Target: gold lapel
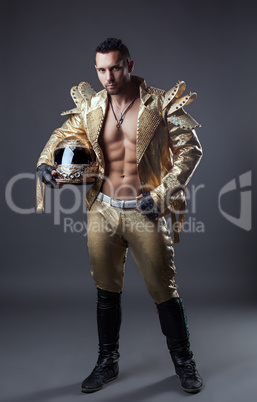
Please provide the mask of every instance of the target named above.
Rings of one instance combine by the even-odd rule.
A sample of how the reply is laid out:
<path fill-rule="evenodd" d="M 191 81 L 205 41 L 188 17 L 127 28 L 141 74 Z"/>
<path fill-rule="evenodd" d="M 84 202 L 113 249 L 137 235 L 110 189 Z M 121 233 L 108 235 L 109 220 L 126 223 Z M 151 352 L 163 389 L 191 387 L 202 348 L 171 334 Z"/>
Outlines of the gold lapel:
<path fill-rule="evenodd" d="M 88 131 L 88 137 L 96 154 L 98 158 L 99 162 L 103 163 L 103 158 L 101 150 L 98 141 L 99 136 L 101 131 L 105 116 L 107 108 L 107 96 L 106 91 L 101 91 L 98 97 L 92 100 L 93 105 L 93 109 L 87 113 L 86 118 L 87 125 Z"/>
<path fill-rule="evenodd" d="M 162 120 L 162 116 L 156 113 L 155 111 L 148 108 L 144 107 L 143 111 L 140 116 L 138 121 L 137 138 L 137 164 L 139 164 L 143 155 L 155 133 L 156 129 L 161 121 Z"/>
<path fill-rule="evenodd" d="M 138 123 L 137 130 L 137 164 L 139 164 L 145 151 L 154 135 L 157 128 L 162 119 L 161 110 L 158 114 L 153 108 L 152 110 L 150 104 L 153 99 L 147 88 L 145 81 L 143 81 L 140 86 L 140 90 L 141 106 L 139 107 L 143 108 L 142 113 L 139 113 Z"/>

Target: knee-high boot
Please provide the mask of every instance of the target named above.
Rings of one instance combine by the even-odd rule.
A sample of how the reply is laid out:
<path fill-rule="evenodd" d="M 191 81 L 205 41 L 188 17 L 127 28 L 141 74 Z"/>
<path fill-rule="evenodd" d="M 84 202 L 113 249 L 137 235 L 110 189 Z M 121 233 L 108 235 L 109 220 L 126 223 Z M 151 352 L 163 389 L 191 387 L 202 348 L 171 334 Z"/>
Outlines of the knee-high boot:
<path fill-rule="evenodd" d="M 97 362 L 92 372 L 83 382 L 81 388 L 82 392 L 88 393 L 98 391 L 104 384 L 117 378 L 119 370 L 118 362 L 119 356 L 118 348 L 119 346 L 119 333 L 121 321 L 121 314 L 120 293 L 115 293 L 103 290 L 98 288 L 97 315 L 97 320 L 99 343 L 99 353 Z"/>
<path fill-rule="evenodd" d="M 203 381 L 197 370 L 193 354 L 190 349 L 189 336 L 189 332 L 183 302 L 181 298 L 173 298 L 158 305 L 157 306 L 162 332 L 166 336 L 168 348 L 170 352 L 172 360 L 174 364 L 176 373 L 180 379 L 182 389 L 187 392 L 191 393 L 195 393 L 200 391 L 203 385 Z"/>

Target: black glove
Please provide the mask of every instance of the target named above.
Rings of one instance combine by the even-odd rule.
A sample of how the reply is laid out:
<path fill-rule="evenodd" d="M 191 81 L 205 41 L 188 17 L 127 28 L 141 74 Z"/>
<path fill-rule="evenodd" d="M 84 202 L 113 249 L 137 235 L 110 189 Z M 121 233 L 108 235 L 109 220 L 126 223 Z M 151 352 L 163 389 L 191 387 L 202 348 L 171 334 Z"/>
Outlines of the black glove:
<path fill-rule="evenodd" d="M 43 183 L 52 188 L 56 188 L 57 184 L 56 181 L 51 173 L 54 169 L 55 170 L 52 166 L 45 164 L 41 164 L 43 165 L 38 166 L 37 171 L 39 176 Z"/>
<path fill-rule="evenodd" d="M 151 219 L 155 219 L 156 218 L 160 215 L 160 211 L 149 192 L 143 194 L 143 198 L 141 198 L 138 204 L 138 209 L 140 210 L 143 215 L 145 215 Z"/>

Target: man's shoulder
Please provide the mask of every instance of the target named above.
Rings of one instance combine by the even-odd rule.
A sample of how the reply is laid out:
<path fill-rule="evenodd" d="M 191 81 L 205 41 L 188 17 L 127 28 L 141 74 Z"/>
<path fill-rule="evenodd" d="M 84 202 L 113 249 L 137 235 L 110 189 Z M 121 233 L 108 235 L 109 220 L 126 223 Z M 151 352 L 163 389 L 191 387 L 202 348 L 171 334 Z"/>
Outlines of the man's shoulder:
<path fill-rule="evenodd" d="M 170 98 L 178 97 L 184 92 L 186 85 L 187 84 L 183 81 L 178 81 L 171 89 L 167 90 L 162 89 L 151 86 L 147 87 L 147 92 L 152 95 L 161 96 L 164 98 Z"/>
<path fill-rule="evenodd" d="M 166 90 L 158 88 L 151 86 L 147 86 L 145 82 L 144 80 L 145 88 L 149 94 L 153 94 L 158 96 L 173 97 L 180 97 L 183 92 L 185 91 L 186 85 L 185 81 L 180 81 L 180 80 L 176 82 L 176 84 L 171 87 L 171 89 Z"/>
<path fill-rule="evenodd" d="M 105 89 L 99 92 L 96 92 L 91 85 L 87 82 L 83 81 L 77 85 L 73 86 L 70 91 L 70 94 L 76 106 L 77 107 L 61 113 L 63 114 L 62 115 L 74 114 L 79 113 L 86 108 L 87 108 L 98 99 L 104 98 Z"/>
<path fill-rule="evenodd" d="M 166 101 L 170 101 L 180 97 L 183 92 L 184 92 L 186 87 L 186 83 L 183 81 L 178 81 L 171 89 L 167 90 L 162 89 L 152 86 L 147 86 L 145 80 L 142 84 L 148 94 L 158 97 L 162 98 L 164 102 Z"/>
<path fill-rule="evenodd" d="M 79 106 L 80 103 L 84 101 L 90 101 L 91 97 L 95 95 L 97 93 L 96 92 L 88 82 L 84 82 L 84 81 L 75 86 L 72 87 L 70 92 L 73 99 L 76 105 Z"/>
<path fill-rule="evenodd" d="M 96 92 L 93 88 L 90 83 L 84 81 L 77 85 L 78 86 L 73 86 L 70 91 L 71 96 L 78 108 L 79 107 L 80 107 L 83 102 L 89 104 L 93 98 L 104 97 L 106 90 L 102 90 L 98 92 Z"/>
<path fill-rule="evenodd" d="M 147 88 L 148 93 L 152 95 L 161 96 L 165 96 L 166 92 L 165 90 L 158 88 L 150 86 L 150 87 Z"/>
<path fill-rule="evenodd" d="M 166 91 L 165 90 L 153 87 L 147 87 L 144 81 L 144 88 L 147 94 L 151 95 L 158 103 L 156 103 L 161 109 L 166 111 L 167 116 L 172 124 L 179 126 L 183 128 L 192 129 L 200 126 L 200 124 L 191 117 L 183 108 L 193 102 L 197 98 L 197 94 L 194 92 L 184 95 L 184 92 L 186 88 L 186 83 L 183 81 L 178 81 L 170 90 Z"/>

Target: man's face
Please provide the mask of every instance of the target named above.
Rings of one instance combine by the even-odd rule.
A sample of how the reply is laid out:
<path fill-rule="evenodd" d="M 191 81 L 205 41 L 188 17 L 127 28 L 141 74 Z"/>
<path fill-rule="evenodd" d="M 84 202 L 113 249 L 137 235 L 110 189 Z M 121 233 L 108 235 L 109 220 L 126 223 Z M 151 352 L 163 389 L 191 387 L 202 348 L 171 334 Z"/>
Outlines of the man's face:
<path fill-rule="evenodd" d="M 130 81 L 130 74 L 133 70 L 134 63 L 132 59 L 128 62 L 124 60 L 121 60 L 119 51 L 114 51 L 107 53 L 96 53 L 96 64 L 95 66 L 100 82 L 110 95 L 116 95 L 122 92 L 126 87 Z"/>

